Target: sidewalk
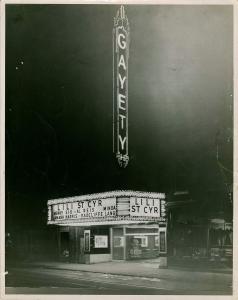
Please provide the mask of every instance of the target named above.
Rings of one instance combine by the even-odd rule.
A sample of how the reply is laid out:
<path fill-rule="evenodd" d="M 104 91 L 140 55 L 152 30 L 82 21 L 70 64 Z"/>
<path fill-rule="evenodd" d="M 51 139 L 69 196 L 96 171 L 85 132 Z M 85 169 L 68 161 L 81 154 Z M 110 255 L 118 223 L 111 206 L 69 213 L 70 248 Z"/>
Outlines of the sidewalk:
<path fill-rule="evenodd" d="M 40 267 L 53 269 L 57 269 L 88 272 L 109 274 L 122 275 L 134 276 L 139 277 L 171 279 L 173 278 L 177 280 L 187 278 L 190 280 L 196 272 L 196 277 L 200 277 L 205 278 L 214 277 L 214 273 L 217 276 L 226 276 L 230 277 L 232 274 L 232 268 L 216 268 L 205 270 L 197 270 L 193 268 L 182 268 L 177 266 L 171 267 L 164 269 L 159 268 L 159 259 L 150 259 L 152 260 L 128 261 L 115 261 L 93 264 L 82 264 L 62 262 L 27 262 L 23 264 L 26 267 Z"/>
<path fill-rule="evenodd" d="M 91 265 L 71 263 L 53 262 L 26 262 L 15 267 L 28 268 L 39 268 L 61 270 L 84 272 L 98 273 L 99 276 L 118 276 L 126 278 L 125 276 L 130 276 L 129 280 L 132 275 L 134 279 L 138 278 L 138 280 L 148 280 L 160 283 L 164 289 L 181 291 L 195 293 L 195 291 L 215 291 L 219 294 L 225 291 L 229 294 L 231 290 L 232 280 L 232 270 L 228 268 L 227 269 L 219 270 L 214 269 L 209 271 L 198 271 L 195 269 L 189 269 L 185 270 L 180 268 L 175 268 L 159 269 L 159 259 L 153 259 L 155 260 L 132 261 L 114 261 L 102 263 L 92 264 Z"/>

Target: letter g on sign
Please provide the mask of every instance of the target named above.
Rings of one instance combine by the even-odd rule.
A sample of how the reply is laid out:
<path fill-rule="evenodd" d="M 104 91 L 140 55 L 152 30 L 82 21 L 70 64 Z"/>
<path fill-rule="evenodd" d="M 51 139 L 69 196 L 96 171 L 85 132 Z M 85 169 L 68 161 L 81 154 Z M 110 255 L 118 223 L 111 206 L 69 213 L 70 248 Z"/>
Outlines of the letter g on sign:
<path fill-rule="evenodd" d="M 118 35 L 118 44 L 121 49 L 125 49 L 126 47 L 125 35 L 121 33 Z M 122 40 L 123 37 L 124 40 Z"/>

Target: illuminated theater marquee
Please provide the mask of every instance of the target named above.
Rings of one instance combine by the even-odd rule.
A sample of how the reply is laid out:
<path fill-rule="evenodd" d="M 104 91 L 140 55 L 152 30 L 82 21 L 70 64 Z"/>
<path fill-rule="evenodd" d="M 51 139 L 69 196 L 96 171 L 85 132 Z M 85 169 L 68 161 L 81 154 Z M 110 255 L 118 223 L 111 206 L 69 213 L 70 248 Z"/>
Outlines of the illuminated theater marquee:
<path fill-rule="evenodd" d="M 83 201 L 79 201 L 68 203 L 60 203 L 52 206 L 53 219 L 57 221 L 57 220 L 76 219 L 81 219 L 79 220 L 94 218 L 104 218 L 110 216 L 116 216 L 116 199 L 111 198 L 109 199 L 99 199 Z"/>
<path fill-rule="evenodd" d="M 124 8 L 125 7 L 121 6 L 114 21 L 113 36 L 113 150 L 116 154 L 118 162 L 121 167 L 126 167 L 129 161 L 128 148 L 128 69 L 129 47 L 129 23 L 127 18 L 125 14 Z"/>
<path fill-rule="evenodd" d="M 82 196 L 70 198 L 57 199 L 48 201 L 48 224 L 64 224 L 68 222 L 73 223 L 102 222 L 126 220 L 135 221 L 147 221 L 151 220 L 164 221 L 166 213 L 165 204 L 165 200 L 163 194 L 157 194 L 130 192 L 125 192 L 115 191 L 117 192 L 112 192 Z"/>

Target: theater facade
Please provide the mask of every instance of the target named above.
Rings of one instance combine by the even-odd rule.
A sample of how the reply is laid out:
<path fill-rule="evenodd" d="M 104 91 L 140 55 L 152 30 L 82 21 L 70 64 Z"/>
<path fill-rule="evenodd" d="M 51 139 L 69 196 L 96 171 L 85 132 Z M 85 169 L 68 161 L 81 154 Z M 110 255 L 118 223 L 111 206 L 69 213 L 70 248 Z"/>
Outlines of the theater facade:
<path fill-rule="evenodd" d="M 114 191 L 102 193 L 48 200 L 48 225 L 55 226 L 57 233 L 58 249 L 59 259 L 61 260 L 79 263 L 94 263 L 115 260 L 130 260 L 152 258 L 166 255 L 167 251 L 166 214 L 166 201 L 164 193 L 155 193 L 131 191 Z"/>

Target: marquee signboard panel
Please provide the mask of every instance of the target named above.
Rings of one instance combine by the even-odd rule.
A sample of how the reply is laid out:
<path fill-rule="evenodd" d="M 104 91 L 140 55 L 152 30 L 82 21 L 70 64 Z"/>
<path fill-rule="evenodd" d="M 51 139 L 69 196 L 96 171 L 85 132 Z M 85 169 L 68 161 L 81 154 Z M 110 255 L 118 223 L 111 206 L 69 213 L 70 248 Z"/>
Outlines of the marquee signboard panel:
<path fill-rule="evenodd" d="M 105 218 L 109 216 L 116 216 L 116 198 L 111 198 L 107 199 L 100 199 L 81 201 L 77 201 L 69 203 L 64 203 L 52 205 L 52 216 L 53 220 L 57 221 L 71 219 L 81 219 L 79 220 L 94 218 Z"/>
<path fill-rule="evenodd" d="M 165 221 L 166 212 L 165 201 L 164 197 L 154 197 L 143 195 L 137 195 L 132 193 L 131 196 L 120 195 L 116 195 L 109 197 L 103 197 L 103 193 L 96 198 L 85 198 L 78 197 L 62 199 L 50 200 L 48 202 L 48 224 L 86 223 L 91 222 L 107 222 L 124 220 L 133 221 L 148 221 L 150 220 Z"/>
<path fill-rule="evenodd" d="M 141 198 L 137 197 L 132 197 L 130 200 L 130 215 L 133 216 L 144 216 L 159 217 L 164 214 L 163 213 L 164 204 L 164 200 L 156 199 Z"/>

